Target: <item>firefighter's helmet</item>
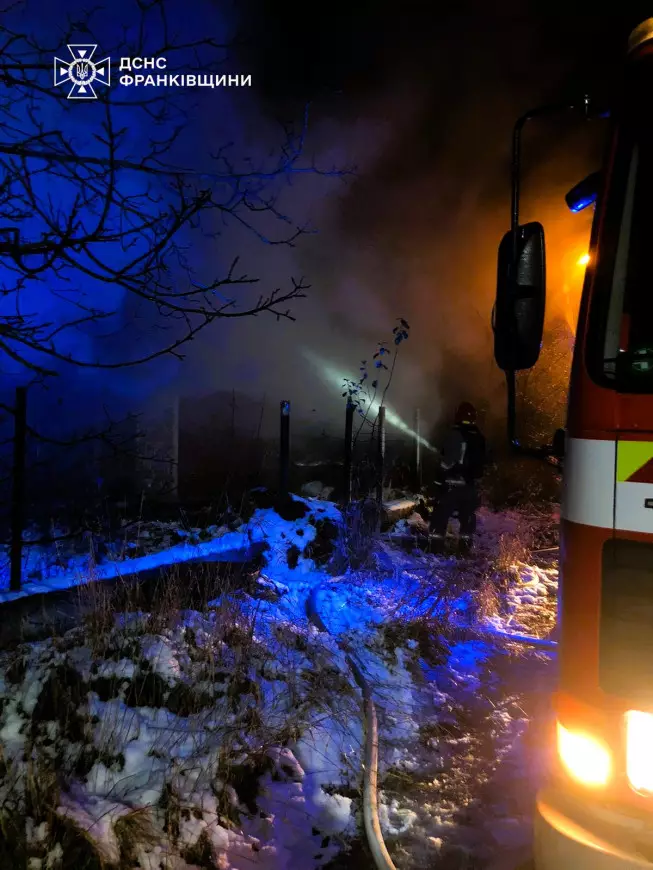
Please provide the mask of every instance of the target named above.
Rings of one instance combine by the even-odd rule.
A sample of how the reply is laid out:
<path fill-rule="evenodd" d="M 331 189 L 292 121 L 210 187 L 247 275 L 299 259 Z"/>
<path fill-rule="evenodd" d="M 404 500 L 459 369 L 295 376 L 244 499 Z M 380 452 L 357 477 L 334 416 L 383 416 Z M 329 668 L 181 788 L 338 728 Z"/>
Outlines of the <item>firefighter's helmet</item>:
<path fill-rule="evenodd" d="M 455 420 L 456 424 L 476 424 L 477 414 L 475 407 L 470 402 L 463 402 L 458 407 L 456 411 Z"/>

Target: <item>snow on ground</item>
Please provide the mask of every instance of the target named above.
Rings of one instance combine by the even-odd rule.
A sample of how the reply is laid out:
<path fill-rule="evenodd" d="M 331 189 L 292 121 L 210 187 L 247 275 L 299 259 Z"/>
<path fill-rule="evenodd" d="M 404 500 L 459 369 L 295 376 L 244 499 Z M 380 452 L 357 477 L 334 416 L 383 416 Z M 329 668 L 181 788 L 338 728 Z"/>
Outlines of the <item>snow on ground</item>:
<path fill-rule="evenodd" d="M 363 726 L 359 691 L 352 679 L 345 653 L 355 658 L 371 686 L 380 719 L 380 815 L 383 832 L 398 868 L 467 866 L 471 855 L 479 868 L 499 850 L 510 852 L 529 844 L 529 798 L 537 765 L 526 751 L 530 720 L 552 678 L 551 655 L 498 639 L 466 640 L 451 628 L 484 623 L 504 631 L 549 633 L 557 580 L 556 570 L 504 559 L 504 567 L 436 558 L 378 543 L 369 567 L 334 577 L 317 564 L 321 532 L 340 517 L 335 506 L 312 499 L 296 499 L 292 518 L 282 519 L 269 508 L 258 509 L 244 527 L 197 544 L 179 544 L 153 555 L 160 566 L 203 552 L 221 553 L 222 541 L 238 535 L 241 545 L 266 544 L 265 563 L 255 588 L 215 599 L 207 612 L 133 614 L 115 618 L 110 626 L 85 625 L 59 638 L 26 645 L 0 660 L 0 830 L 7 819 L 21 820 L 23 835 L 13 838 L 33 870 L 57 866 L 58 855 L 78 856 L 91 844 L 107 863 L 127 856 L 135 868 L 315 869 L 326 865 L 360 835 Z M 483 514 L 480 540 L 502 539 L 520 518 Z M 308 619 L 307 600 L 313 602 L 328 631 L 319 631 Z M 488 606 L 487 582 L 495 595 Z M 351 866 L 366 867 L 357 856 Z"/>
<path fill-rule="evenodd" d="M 546 638 L 554 633 L 556 622 L 558 575 L 557 567 L 545 567 L 518 563 L 511 567 L 511 576 L 502 597 L 500 613 L 487 617 L 487 623 L 503 632 L 530 635 L 541 638 Z"/>
<path fill-rule="evenodd" d="M 131 530 L 132 537 L 104 544 L 100 553 L 89 538 L 85 553 L 79 553 L 79 541 L 72 542 L 62 537 L 59 543 L 25 548 L 21 592 L 8 592 L 9 580 L 8 548 L 0 546 L 0 603 L 38 594 L 67 589 L 94 580 L 106 580 L 193 560 L 232 559 L 250 553 L 257 543 L 268 543 L 273 554 L 279 554 L 280 564 L 273 566 L 278 574 L 286 565 L 286 551 L 294 544 L 301 552 L 316 536 L 316 524 L 321 520 L 338 520 L 339 513 L 333 504 L 315 499 L 307 500 L 296 497 L 295 501 L 311 508 L 307 515 L 284 529 L 278 525 L 279 517 L 270 509 L 257 509 L 248 523 L 241 523 L 235 531 L 226 526 L 211 526 L 184 530 L 178 524 L 157 522 L 136 524 Z M 299 560 L 302 571 L 311 570 L 314 562 L 300 554 Z"/>
<path fill-rule="evenodd" d="M 183 613 L 174 628 L 163 628 L 144 617 L 119 624 L 99 639 L 80 628 L 60 640 L 36 644 L 14 656 L 6 665 L 0 731 L 5 772 L 0 791 L 0 811 L 19 818 L 29 813 L 29 829 L 49 828 L 41 843 L 26 843 L 27 858 L 47 861 L 47 850 L 80 848 L 77 840 L 61 821 L 70 819 L 108 863 L 124 858 L 129 825 L 136 825 L 133 845 L 141 867 L 159 867 L 154 858 L 165 852 L 191 864 L 207 853 L 216 867 L 240 867 L 240 859 L 261 868 L 322 867 L 338 849 L 342 834 L 355 831 L 350 800 L 337 792 L 356 784 L 356 767 L 341 762 L 349 753 L 357 759 L 360 741 L 357 698 L 350 685 L 347 665 L 328 640 L 304 626 L 266 620 L 253 603 L 239 609 L 236 624 L 217 609 L 208 614 Z M 337 713 L 338 729 L 327 724 Z"/>

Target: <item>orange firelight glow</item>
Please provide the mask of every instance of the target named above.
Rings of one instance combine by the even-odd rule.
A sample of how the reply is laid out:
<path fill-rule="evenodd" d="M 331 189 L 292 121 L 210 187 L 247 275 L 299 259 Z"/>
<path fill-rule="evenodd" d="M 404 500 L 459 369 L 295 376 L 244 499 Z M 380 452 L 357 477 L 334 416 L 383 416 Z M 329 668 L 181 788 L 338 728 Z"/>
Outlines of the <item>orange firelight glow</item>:
<path fill-rule="evenodd" d="M 551 314 L 563 317 L 569 327 L 571 334 L 575 336 L 581 294 L 585 273 L 585 268 L 591 261 L 591 256 L 586 251 L 585 244 L 579 239 L 580 244 L 572 244 L 567 247 L 569 241 L 565 240 L 566 253 L 552 266 L 551 273 Z"/>

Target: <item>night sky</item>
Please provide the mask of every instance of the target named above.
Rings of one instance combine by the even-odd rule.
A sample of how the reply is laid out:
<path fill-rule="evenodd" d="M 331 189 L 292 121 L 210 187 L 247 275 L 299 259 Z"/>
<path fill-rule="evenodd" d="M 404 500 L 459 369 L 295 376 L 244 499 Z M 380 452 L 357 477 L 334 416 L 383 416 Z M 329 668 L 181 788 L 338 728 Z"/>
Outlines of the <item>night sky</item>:
<path fill-rule="evenodd" d="M 246 15 L 246 56 L 255 73 L 261 95 L 275 107 L 322 98 L 331 110 L 344 103 L 343 113 L 355 116 L 357 100 L 376 95 L 398 79 L 426 82 L 441 105 L 454 106 L 471 96 L 480 76 L 497 74 L 516 89 L 522 84 L 534 93 L 564 94 L 566 90 L 591 85 L 607 90 L 630 30 L 651 12 L 646 3 L 623 4 L 626 11 L 609 11 L 592 3 L 571 3 L 563 10 L 555 4 L 503 2 L 490 9 L 487 3 L 462 2 L 445 11 L 440 5 L 411 0 L 400 5 L 387 2 L 335 2 L 316 7 L 297 2 L 278 3 L 265 0 L 248 0 L 237 7 Z M 560 73 L 554 78 L 550 73 L 556 66 Z"/>

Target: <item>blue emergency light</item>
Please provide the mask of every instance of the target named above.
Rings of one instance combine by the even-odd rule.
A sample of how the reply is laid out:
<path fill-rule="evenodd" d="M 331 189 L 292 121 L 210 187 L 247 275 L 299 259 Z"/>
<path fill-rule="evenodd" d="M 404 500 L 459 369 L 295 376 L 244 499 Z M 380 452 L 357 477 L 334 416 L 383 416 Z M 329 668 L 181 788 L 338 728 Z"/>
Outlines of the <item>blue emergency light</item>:
<path fill-rule="evenodd" d="M 572 212 L 577 213 L 596 203 L 598 191 L 600 172 L 594 172 L 580 182 L 566 194 L 565 200 L 569 208 Z"/>

